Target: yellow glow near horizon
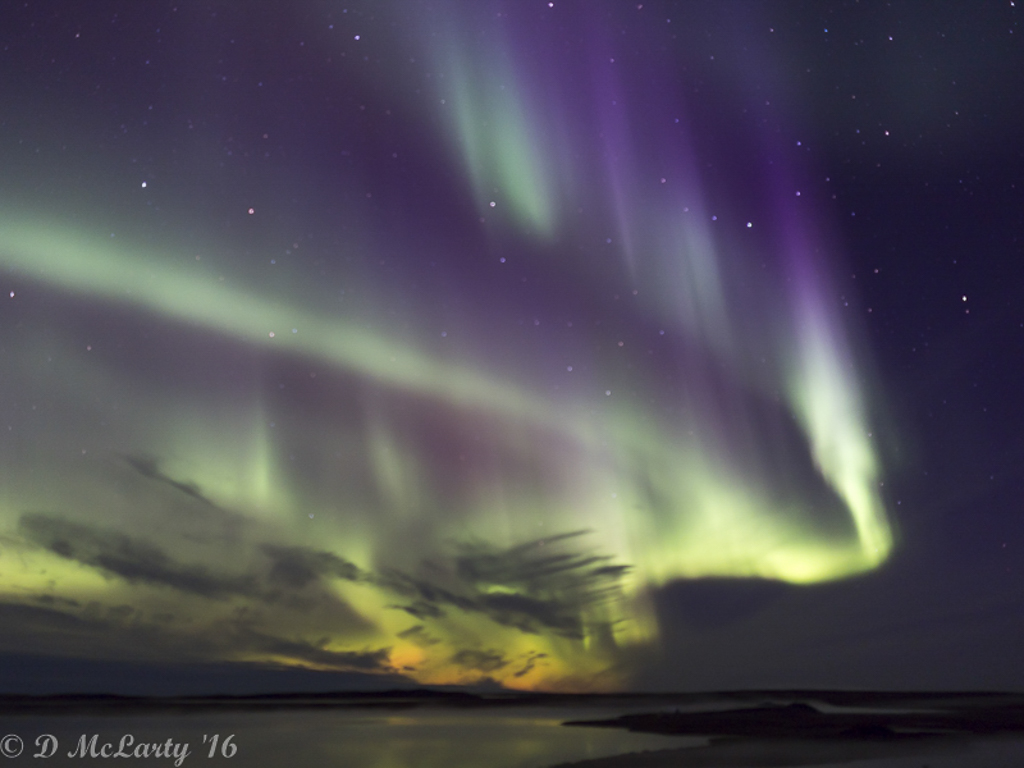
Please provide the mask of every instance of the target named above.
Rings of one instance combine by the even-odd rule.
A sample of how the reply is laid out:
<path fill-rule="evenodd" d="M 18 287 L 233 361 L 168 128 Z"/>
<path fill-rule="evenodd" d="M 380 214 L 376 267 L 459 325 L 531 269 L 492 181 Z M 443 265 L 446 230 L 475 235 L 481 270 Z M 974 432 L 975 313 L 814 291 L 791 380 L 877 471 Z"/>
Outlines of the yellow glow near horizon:
<path fill-rule="evenodd" d="M 450 414 L 485 414 L 493 425 L 484 436 L 493 451 L 505 457 L 544 460 L 545 473 L 528 492 L 514 476 L 479 477 L 479 489 L 462 508 L 436 513 L 448 501 L 440 496 L 433 458 L 411 442 L 399 416 L 372 419 L 359 441 L 381 509 L 342 510 L 351 520 L 294 539 L 346 558 L 368 572 L 399 565 L 408 547 L 420 547 L 423 559 L 444 558 L 444 542 L 475 539 L 506 547 L 568 531 L 589 530 L 581 542 L 613 563 L 632 567 L 618 582 L 622 594 L 590 603 L 568 582 L 533 593 L 521 584 L 488 587 L 480 594 L 522 595 L 537 600 L 575 599 L 583 637 L 525 633 L 488 615 L 446 604 L 445 617 L 426 623 L 431 640 L 418 643 L 398 636 L 416 620 L 393 606 L 399 599 L 379 582 L 333 580 L 335 591 L 369 627 L 358 641 L 339 636 L 324 649 L 390 647 L 392 664 L 422 682 L 467 682 L 489 676 L 510 687 L 579 687 L 588 676 L 600 687 L 615 687 L 615 648 L 648 642 L 658 634 L 648 601 L 648 591 L 675 579 L 708 576 L 757 577 L 806 584 L 844 577 L 877 566 L 891 550 L 892 538 L 877 488 L 877 463 L 864 433 L 862 408 L 825 331 L 810 331 L 799 341 L 789 397 L 822 477 L 845 506 L 854 535 L 842 539 L 816 526 L 815 511 L 799 500 L 773 509 L 757 479 L 745 477 L 740 469 L 714 464 L 702 439 L 662 423 L 637 399 L 609 399 L 601 415 L 588 405 L 566 407 L 527 382 L 481 368 L 470 359 L 440 361 L 413 345 L 346 320 L 309 311 L 297 295 L 262 296 L 227 285 L 199 268 L 190 271 L 172 254 L 125 248 L 49 222 L 0 224 L 0 269 L 69 294 L 131 307 L 273 354 L 300 356 L 393 392 L 426 398 Z M 286 483 L 288 468 L 272 448 L 262 404 L 237 409 L 243 426 L 232 432 L 211 421 L 195 403 L 169 398 L 159 413 L 142 414 L 151 430 L 165 434 L 151 446 L 156 455 L 193 455 L 188 478 L 212 501 L 239 516 L 261 520 L 287 535 L 305 514 L 329 517 L 329 509 L 299 509 Z M 48 568 L 59 567 L 58 592 L 72 581 L 100 594 L 107 582 L 92 570 L 47 556 Z M 44 590 L 35 567 L 19 567 L 7 557 L 5 593 L 15 596 Z M 483 661 L 456 663 L 453 655 L 464 637 L 474 637 Z M 204 606 L 193 611 L 195 621 L 213 628 L 224 612 Z M 225 552 L 225 568 L 238 567 L 244 556 Z M 504 663 L 487 663 L 489 649 L 499 649 Z M 0 522 L 10 527 L 16 512 L 5 508 Z M 258 657 L 288 660 L 277 652 Z"/>

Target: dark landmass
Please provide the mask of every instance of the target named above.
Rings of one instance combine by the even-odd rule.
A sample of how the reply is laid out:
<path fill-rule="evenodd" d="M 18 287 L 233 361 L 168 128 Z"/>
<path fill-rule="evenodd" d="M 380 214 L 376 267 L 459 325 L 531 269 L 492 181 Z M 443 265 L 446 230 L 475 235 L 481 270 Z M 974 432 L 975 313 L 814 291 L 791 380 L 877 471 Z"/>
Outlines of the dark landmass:
<path fill-rule="evenodd" d="M 795 702 L 780 706 L 764 706 L 712 712 L 666 712 L 626 715 L 610 720 L 566 722 L 570 726 L 617 727 L 636 732 L 683 735 L 725 736 L 737 738 L 844 738 L 880 740 L 911 739 L 937 735 L 992 735 L 1004 733 L 1024 733 L 1024 696 L 993 696 L 991 701 L 980 701 L 974 697 L 960 703 L 932 701 L 933 706 L 942 706 L 931 712 L 824 712 L 807 703 Z"/>
<path fill-rule="evenodd" d="M 614 710 L 661 709 L 654 713 L 624 715 L 611 719 L 565 723 L 574 726 L 625 728 L 632 731 L 684 735 L 751 737 L 769 734 L 802 738 L 815 733 L 831 737 L 846 733 L 874 734 L 880 738 L 912 731 L 991 733 L 1024 730 L 1024 694 L 985 692 L 872 692 L 799 690 L 663 693 L 569 694 L 503 691 L 475 691 L 446 687 L 376 691 L 354 691 L 185 696 L 134 696 L 107 694 L 0 695 L 0 714 L 58 714 L 65 712 L 115 713 L 220 710 L 356 708 L 410 709 L 419 707 L 482 708 L 538 706 L 565 707 L 588 707 Z M 822 712 L 808 701 L 834 707 L 880 709 L 886 713 Z M 684 708 L 692 711 L 666 711 L 669 707 Z M 928 712 L 902 712 L 911 708 Z"/>
<path fill-rule="evenodd" d="M 566 722 L 567 726 L 624 728 L 635 732 L 708 737 L 708 745 L 636 753 L 566 764 L 555 768 L 654 768 L 671 765 L 698 768 L 735 765 L 762 766 L 792 766 L 965 751 L 981 739 L 1024 738 L 1024 695 L 988 693 L 886 693 L 820 692 L 765 692 L 760 705 L 713 711 L 682 711 L 629 714 L 606 720 Z M 843 708 L 847 711 L 824 711 L 807 701 Z"/>

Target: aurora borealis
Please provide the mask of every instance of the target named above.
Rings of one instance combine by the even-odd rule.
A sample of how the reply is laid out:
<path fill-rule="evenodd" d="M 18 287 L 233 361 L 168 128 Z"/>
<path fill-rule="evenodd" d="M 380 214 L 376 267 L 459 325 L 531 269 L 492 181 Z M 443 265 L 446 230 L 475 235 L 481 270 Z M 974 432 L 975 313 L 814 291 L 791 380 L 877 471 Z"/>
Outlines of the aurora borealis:
<path fill-rule="evenodd" d="M 3 421 L 0 571 L 10 626 L 3 651 L 154 662 L 248 662 L 404 676 L 419 683 L 497 683 L 514 689 L 615 690 L 648 678 L 650 660 L 677 654 L 664 629 L 664 594 L 691 583 L 817 586 L 874 573 L 899 550 L 893 498 L 884 491 L 899 433 L 869 339 L 868 320 L 845 276 L 862 270 L 838 220 L 820 129 L 806 112 L 815 95 L 795 82 L 769 6 L 724 5 L 716 12 L 664 3 L 298 3 L 293 10 L 195 4 L 87 12 L 70 5 L 33 26 L 48 46 L 5 49 L 34 63 L 7 85 L 12 114 L 3 127 L 8 154 L 0 217 Z"/>

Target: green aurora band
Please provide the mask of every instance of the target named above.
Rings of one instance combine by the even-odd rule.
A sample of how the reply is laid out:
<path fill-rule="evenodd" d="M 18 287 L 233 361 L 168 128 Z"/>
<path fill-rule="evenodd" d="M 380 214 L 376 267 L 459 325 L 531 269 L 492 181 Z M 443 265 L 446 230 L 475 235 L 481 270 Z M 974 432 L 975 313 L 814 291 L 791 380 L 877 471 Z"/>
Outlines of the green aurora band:
<path fill-rule="evenodd" d="M 430 531 L 419 556 L 454 539 L 496 542 L 509 547 L 532 541 L 544 546 L 538 531 L 587 531 L 585 543 L 607 563 L 628 564 L 611 595 L 595 601 L 577 598 L 585 631 L 578 643 L 503 631 L 500 642 L 475 614 L 442 622 L 431 645 L 419 647 L 414 640 L 391 652 L 426 681 L 466 680 L 466 669 L 456 674 L 444 664 L 469 623 L 495 647 L 545 655 L 547 661 L 520 678 L 504 679 L 510 685 L 579 687 L 582 678 L 608 666 L 615 649 L 652 640 L 658 634 L 647 596 L 650 589 L 677 579 L 707 576 L 759 577 L 806 584 L 852 575 L 880 564 L 891 550 L 892 538 L 878 491 L 877 470 L 856 391 L 824 322 L 806 321 L 787 391 L 790 407 L 803 428 L 819 472 L 848 510 L 855 536 L 840 539 L 816 528 L 815 511 L 800 504 L 773 509 L 757 480 L 711 458 L 718 452 L 689 431 L 670 430 L 636 405 L 610 398 L 598 416 L 591 407 L 566 408 L 529 386 L 476 369 L 471 360 L 442 362 L 400 340 L 306 310 L 297 296 L 290 301 L 236 289 L 184 258 L 162 253 L 140 254 L 54 225 L 7 225 L 0 229 L 3 268 L 9 273 L 105 304 L 121 304 L 260 349 L 264 354 L 298 357 L 388 391 L 437 404 L 454 418 L 481 423 L 502 451 L 521 457 L 541 451 L 555 465 L 532 492 L 501 476 L 485 478 L 463 515 L 418 522 Z M 247 416 L 251 429 L 225 437 L 223 424 L 203 416 L 202 407 L 164 403 L 149 417 L 164 432 L 143 450 L 169 457 L 165 472 L 186 478 L 219 507 L 258 519 L 294 524 L 297 503 L 287 495 L 287 469 L 268 441 L 265 413 L 255 404 Z M 416 499 L 432 488 L 430 461 L 405 439 L 402 425 L 385 411 L 372 420 L 362 442 L 374 481 L 391 514 L 408 515 L 425 508 Z M 370 571 L 397 564 L 403 530 L 376 530 L 365 511 L 316 534 L 315 544 Z M 380 633 L 380 641 L 394 647 L 395 636 L 408 629 L 389 607 L 395 595 L 375 584 L 339 581 L 333 586 Z M 477 584 L 487 595 L 521 588 L 539 600 L 551 597 L 530 584 L 514 586 Z M 38 508 L 38 499 L 23 498 L 20 508 Z M 225 445 L 225 439 L 246 444 L 248 451 Z M 544 446 L 556 444 L 560 449 L 548 457 Z M 102 594 L 110 589 L 103 582 L 93 585 Z"/>
<path fill-rule="evenodd" d="M 515 688 L 611 689 L 628 681 L 628 655 L 658 642 L 654 591 L 675 580 L 706 577 L 761 578 L 808 585 L 869 571 L 889 556 L 894 540 L 880 492 L 881 472 L 855 362 L 820 266 L 822 257 L 795 210 L 781 210 L 786 246 L 779 279 L 764 278 L 756 246 L 713 230 L 694 159 L 683 141 L 669 146 L 656 176 L 639 164 L 646 122 L 630 119 L 633 95 L 624 80 L 594 75 L 595 102 L 617 106 L 584 119 L 560 104 L 564 94 L 530 84 L 527 47 L 497 33 L 468 44 L 455 22 L 434 36 L 420 19 L 423 47 L 440 72 L 434 108 L 407 105 L 416 124 L 442 126 L 435 141 L 462 170 L 486 236 L 540 244 L 552 273 L 603 295 L 629 284 L 637 316 L 686 351 L 670 383 L 660 390 L 654 370 L 616 364 L 621 342 L 555 391 L 514 360 L 503 368 L 475 353 L 489 344 L 468 330 L 441 355 L 435 346 L 364 317 L 329 313 L 309 301 L 299 272 L 288 288 L 254 287 L 223 275 L 176 246 L 131 245 L 28 213 L 0 221 L 0 270 L 25 291 L 90 307 L 94 316 L 138 317 L 139 326 L 241 352 L 253 365 L 252 380 L 237 386 L 179 364 L 167 351 L 152 380 L 105 348 L 28 337 L 8 350 L 12 374 L 27 391 L 47 392 L 69 415 L 49 423 L 31 450 L 8 444 L 0 561 L 7 601 L 52 605 L 95 628 L 77 649 L 96 654 L 133 653 L 147 643 L 156 655 L 267 661 L 321 668 L 400 672 L 424 683 L 468 683 L 488 677 Z M 608 210 L 620 264 L 585 263 L 557 243 L 573 238 L 577 210 Z M 320 400 L 310 408 L 271 390 L 263 372 L 283 368 L 305 371 Z M 126 403 L 101 431 L 92 426 L 98 401 Z M 593 124 L 604 142 L 597 159 L 565 148 L 587 145 Z M 40 348 L 54 349 L 58 373 L 44 374 Z M 304 451 L 314 469 L 298 470 L 288 454 Z M 802 466 L 793 477 L 780 477 L 779 467 Z M 678 406 L 667 417 L 665 387 Z M 752 301 L 739 286 L 764 288 Z"/>

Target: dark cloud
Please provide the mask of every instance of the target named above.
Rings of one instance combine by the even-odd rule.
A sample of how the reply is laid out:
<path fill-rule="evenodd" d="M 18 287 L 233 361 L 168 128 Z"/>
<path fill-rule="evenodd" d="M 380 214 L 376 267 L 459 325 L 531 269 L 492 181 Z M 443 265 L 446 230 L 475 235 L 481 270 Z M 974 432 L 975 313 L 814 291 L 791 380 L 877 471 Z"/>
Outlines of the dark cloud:
<path fill-rule="evenodd" d="M 378 588 L 404 599 L 390 606 L 422 622 L 398 636 L 424 645 L 438 642 L 426 632 L 426 623 L 444 620 L 449 609 L 484 615 L 499 625 L 534 635 L 550 633 L 575 641 L 584 638 L 583 614 L 588 607 L 617 597 L 619 583 L 628 566 L 611 563 L 609 557 L 580 550 L 577 545 L 585 532 L 568 532 L 500 550 L 480 543 L 462 549 L 449 570 L 435 565 L 431 574 L 444 583 L 389 567 L 372 573 L 331 552 L 303 546 L 266 543 L 254 545 L 265 560 L 243 572 L 215 571 L 203 564 L 183 563 L 153 543 L 114 530 L 78 523 L 53 515 L 26 513 L 19 520 L 19 532 L 27 541 L 67 559 L 130 582 L 166 587 L 181 593 L 216 600 L 238 597 L 255 600 L 265 608 L 291 609 L 317 617 L 316 623 L 326 635 L 368 630 L 369 624 L 337 597 L 327 582 L 334 578 Z M 203 640 L 232 649 L 290 657 L 304 662 L 341 669 L 389 670 L 388 651 L 383 649 L 355 653 L 327 650 L 328 638 L 315 642 L 277 637 L 258 628 L 254 613 L 248 625 L 234 627 L 227 638 Z M 39 596 L 36 601 L 79 614 L 86 620 L 120 625 L 130 621 L 155 622 L 130 607 L 56 605 L 55 598 Z M 493 654 L 467 650 L 456 655 L 456 664 L 483 672 L 494 672 L 510 662 Z M 133 458 L 135 469 L 147 476 L 159 476 L 154 464 Z M 536 663 L 536 657 L 524 661 L 519 673 L 524 676 Z M 586 629 L 601 636 L 601 626 Z"/>
<path fill-rule="evenodd" d="M 488 673 L 494 672 L 508 666 L 509 662 L 500 652 L 493 650 L 485 651 L 465 649 L 459 651 L 451 657 L 450 661 L 463 668 Z"/>
<path fill-rule="evenodd" d="M 548 654 L 531 652 L 526 656 L 523 667 L 513 673 L 513 677 L 519 678 L 524 676 L 533 670 L 537 666 L 537 662 L 542 659 L 547 658 Z"/>
<path fill-rule="evenodd" d="M 184 481 L 174 477 L 161 470 L 159 458 L 141 454 L 122 456 L 124 464 L 139 476 L 150 482 L 132 486 L 132 491 L 141 497 L 135 502 L 141 510 L 158 511 L 164 510 L 164 514 L 189 516 L 189 525 L 183 528 L 178 520 L 174 520 L 174 533 L 183 539 L 198 543 L 208 543 L 212 540 L 220 540 L 230 545 L 238 542 L 242 537 L 243 531 L 252 525 L 252 520 L 234 510 L 222 507 L 205 494 L 196 483 Z M 165 525 L 171 521 L 165 519 Z"/>
<path fill-rule="evenodd" d="M 286 637 L 279 636 L 278 631 L 295 631 L 292 624 L 280 621 L 276 614 L 239 608 L 234 620 L 202 626 L 168 623 L 164 617 L 148 616 L 144 608 L 122 604 L 109 606 L 94 602 L 73 613 L 27 605 L 0 604 L 0 653 L 33 648 L 42 653 L 142 660 L 148 663 L 166 664 L 254 656 L 271 656 L 328 669 L 381 673 L 394 673 L 389 660 L 390 649 L 334 650 L 329 647 L 333 636 L 329 615 L 326 628 Z M 358 621 L 349 621 L 342 615 L 342 627 L 358 629 Z M 430 639 L 425 636 L 419 642 L 427 645 Z"/>
<path fill-rule="evenodd" d="M 33 601 L 45 606 L 62 606 L 66 608 L 77 608 L 81 606 L 80 602 L 76 600 L 47 594 L 31 596 Z"/>
<path fill-rule="evenodd" d="M 393 672 L 397 670 L 389 663 L 391 648 L 384 648 L 359 652 L 347 651 L 333 651 L 325 648 L 329 638 L 323 638 L 317 642 L 284 639 L 243 628 L 238 635 L 242 644 L 256 651 L 299 660 L 340 670 L 347 670 Z"/>
<path fill-rule="evenodd" d="M 503 583 L 541 578 L 578 567 L 580 555 L 555 551 L 548 554 L 542 549 L 584 536 L 589 531 L 581 530 L 537 539 L 503 550 L 496 550 L 485 544 L 463 545 L 464 554 L 455 560 L 460 577 L 467 581 L 499 581 Z M 600 557 L 593 560 L 600 561 Z"/>
<path fill-rule="evenodd" d="M 159 467 L 159 460 L 154 457 L 146 455 L 125 456 L 124 460 L 129 466 L 143 476 L 164 484 L 201 502 L 211 507 L 219 509 L 217 505 L 202 493 L 199 487 L 193 483 L 179 481 L 161 471 Z"/>
<path fill-rule="evenodd" d="M 620 580 L 630 569 L 629 565 L 612 564 L 608 556 L 566 548 L 588 532 L 574 531 L 531 541 L 503 550 L 479 542 L 465 546 L 454 560 L 454 577 L 443 568 L 433 567 L 448 583 L 442 586 L 427 578 L 410 575 L 394 568 L 386 568 L 375 574 L 364 572 L 331 554 L 298 548 L 263 548 L 276 557 L 275 567 L 280 569 L 279 579 L 294 585 L 303 584 L 317 576 L 328 574 L 356 581 L 365 581 L 411 600 L 407 603 L 393 604 L 388 608 L 400 610 L 421 621 L 445 618 L 447 608 L 483 614 L 498 624 L 530 634 L 549 632 L 571 639 L 580 639 L 584 636 L 581 613 L 589 606 L 617 598 L 620 594 Z"/>
<path fill-rule="evenodd" d="M 245 695 L 281 693 L 328 692 L 352 690 L 390 690 L 416 687 L 409 679 L 393 673 L 316 670 L 267 664 L 230 662 L 158 663 L 69 656 L 0 653 L 0 694 L 31 693 L 39 695 L 87 692 L 123 695 Z"/>
<path fill-rule="evenodd" d="M 201 657 L 210 648 L 209 643 L 197 638 L 189 638 L 187 643 L 177 645 L 177 639 L 166 632 L 166 627 L 125 620 L 130 615 L 117 605 L 111 609 L 94 602 L 74 611 L 17 603 L 0 603 L 0 653 L 22 652 L 28 648 L 40 654 L 116 657 L 124 659 L 154 658 L 171 655 L 180 660 Z"/>
<path fill-rule="evenodd" d="M 330 553 L 301 547 L 285 547 L 267 544 L 259 548 L 270 561 L 266 568 L 250 568 L 243 572 L 216 572 L 200 564 L 182 564 L 161 548 L 148 542 L 114 531 L 40 514 L 24 514 L 18 527 L 25 539 L 60 556 L 132 583 L 165 587 L 183 594 L 215 600 L 245 598 L 272 608 L 293 610 L 311 616 L 316 624 L 344 634 L 369 631 L 372 625 L 356 612 L 324 582 L 334 576 L 352 581 L 370 578 L 349 562 Z M 93 606 L 84 606 L 83 615 L 99 610 Z M 36 601 L 49 601 L 56 607 L 55 599 L 42 597 Z M 240 556 L 248 554 L 239 548 L 235 553 Z"/>
<path fill-rule="evenodd" d="M 473 598 L 461 595 L 431 583 L 426 580 L 410 576 L 395 569 L 382 569 L 382 573 L 374 580 L 379 585 L 401 595 L 417 599 L 415 604 L 421 610 L 426 606 L 450 605 L 468 612 L 479 612 L 484 610 Z"/>
<path fill-rule="evenodd" d="M 318 584 L 324 579 L 335 577 L 351 581 L 370 580 L 370 576 L 348 561 L 328 552 L 297 546 L 261 545 L 260 549 L 270 562 L 267 572 L 217 573 L 202 565 L 179 563 L 161 548 L 149 542 L 111 530 L 69 521 L 55 516 L 27 512 L 19 520 L 19 530 L 27 540 L 58 555 L 134 583 L 145 583 L 163 586 L 185 593 L 213 599 L 241 596 L 272 603 L 283 601 L 298 605 L 296 593 Z"/>
<path fill-rule="evenodd" d="M 327 648 L 331 638 L 324 636 L 315 640 L 277 636 L 256 626 L 257 614 L 242 612 L 239 620 L 190 630 L 146 615 L 143 609 L 127 605 L 107 606 L 94 601 L 75 613 L 23 604 L 0 603 L 0 655 L 32 648 L 40 654 L 129 659 L 156 664 L 199 662 L 234 656 L 271 655 L 332 669 L 379 673 L 392 673 L 389 648 L 370 649 L 359 651 L 335 651 Z M 421 642 L 430 643 L 425 635 Z"/>
<path fill-rule="evenodd" d="M 19 531 L 31 542 L 67 559 L 89 566 L 134 583 L 140 582 L 169 587 L 178 591 L 219 600 L 233 595 L 259 597 L 258 583 L 251 575 L 231 575 L 215 574 L 202 565 L 186 565 L 175 562 L 166 552 L 154 545 L 118 532 L 72 522 L 58 517 L 35 513 L 26 513 L 19 519 Z"/>
<path fill-rule="evenodd" d="M 422 601 L 418 601 L 410 605 L 389 605 L 388 608 L 402 610 L 415 618 L 422 620 L 426 620 L 430 618 L 442 618 L 446 615 L 445 612 L 435 605 Z"/>
<path fill-rule="evenodd" d="M 588 531 L 573 531 L 538 539 L 502 550 L 478 542 L 464 547 L 455 564 L 457 576 L 474 594 L 475 603 L 496 622 L 532 634 L 548 631 L 570 639 L 583 638 L 582 614 L 588 607 L 618 598 L 621 594 L 621 580 L 631 566 L 611 563 L 612 557 L 572 548 Z"/>
<path fill-rule="evenodd" d="M 441 642 L 439 639 L 429 636 L 424 625 L 416 625 L 398 633 L 397 637 L 401 639 L 409 639 L 421 646 L 437 645 Z"/>
<path fill-rule="evenodd" d="M 534 540 L 503 550 L 497 550 L 485 544 L 479 543 L 464 546 L 462 554 L 456 559 L 456 571 L 464 582 L 485 588 L 490 585 L 500 585 L 524 594 L 559 593 L 565 599 L 570 598 L 578 604 L 590 603 L 607 593 L 609 588 L 617 588 L 619 579 L 630 570 L 630 566 L 610 563 L 613 557 L 580 550 L 566 548 L 589 532 L 575 531 Z"/>
<path fill-rule="evenodd" d="M 118 622 L 122 622 L 137 614 L 137 612 L 135 608 L 129 605 L 121 604 L 123 605 L 114 606 L 107 608 L 107 614 L 112 621 Z"/>
<path fill-rule="evenodd" d="M 265 544 L 260 548 L 272 563 L 268 578 L 272 583 L 300 590 L 313 582 L 326 577 L 336 577 L 351 581 L 365 581 L 369 579 L 368 575 L 352 563 L 331 553 L 306 547 Z"/>
<path fill-rule="evenodd" d="M 541 600 L 523 595 L 511 593 L 497 593 L 482 596 L 481 601 L 488 614 L 498 623 L 517 628 L 527 633 L 538 634 L 543 627 L 565 637 L 579 640 L 584 636 L 578 611 L 573 611 L 571 606 L 556 600 Z"/>
<path fill-rule="evenodd" d="M 632 570 L 632 566 L 626 565 L 606 565 L 591 570 L 590 575 L 599 578 L 606 578 L 617 580 Z"/>
<path fill-rule="evenodd" d="M 693 631 L 716 629 L 747 620 L 787 593 L 793 591 L 794 587 L 778 581 L 747 578 L 702 578 L 672 582 L 659 590 L 656 596 L 656 605 L 663 624 L 681 626 Z"/>
<path fill-rule="evenodd" d="M 298 592 L 307 592 L 332 578 L 375 585 L 411 600 L 395 607 L 422 621 L 445 618 L 445 607 L 485 614 L 497 623 L 534 635 L 547 630 L 570 639 L 582 638 L 581 608 L 614 594 L 628 566 L 608 564 L 609 557 L 557 548 L 582 537 L 584 531 L 561 534 L 499 551 L 480 544 L 456 558 L 457 591 L 392 568 L 373 574 L 330 552 L 302 546 L 288 546 L 266 543 L 258 547 L 270 563 L 266 573 L 215 573 L 201 564 L 181 564 L 154 544 L 113 531 L 40 514 L 24 514 L 19 529 L 32 542 L 61 556 L 127 580 L 165 586 L 179 591 L 217 600 L 236 595 L 270 603 L 283 601 L 296 607 L 306 607 L 312 597 L 300 598 Z"/>
<path fill-rule="evenodd" d="M 0 642 L 16 636 L 30 637 L 38 633 L 55 637 L 67 634 L 77 634 L 90 628 L 93 623 L 65 612 L 47 607 L 40 607 L 14 603 L 0 603 Z"/>

